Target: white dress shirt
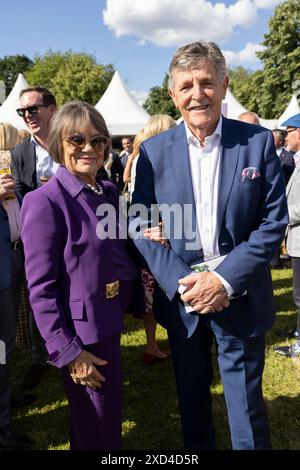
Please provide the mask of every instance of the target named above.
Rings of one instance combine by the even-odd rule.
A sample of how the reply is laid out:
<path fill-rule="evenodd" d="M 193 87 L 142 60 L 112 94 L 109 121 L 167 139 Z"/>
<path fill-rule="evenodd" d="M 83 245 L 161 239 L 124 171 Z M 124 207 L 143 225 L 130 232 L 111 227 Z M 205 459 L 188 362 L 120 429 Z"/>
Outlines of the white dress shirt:
<path fill-rule="evenodd" d="M 222 115 L 213 134 L 205 138 L 203 147 L 200 142 L 193 134 L 184 122 L 187 136 L 189 157 L 196 211 L 197 222 L 203 253 L 204 260 L 206 261 L 220 256 L 218 241 L 220 228 L 217 219 L 218 198 L 219 176 L 221 155 L 222 151 L 221 147 Z M 217 273 L 213 273 L 219 278 L 226 289 L 229 297 L 235 292 L 227 281 Z M 180 289 L 179 293 L 183 293 L 183 289 Z"/>
<path fill-rule="evenodd" d="M 31 136 L 31 141 L 34 143 L 36 152 L 36 169 L 37 187 L 41 186 L 40 176 L 44 176 L 50 178 L 55 174 L 57 169 L 59 165 L 53 161 L 48 152 L 45 148 L 38 144 L 38 143 L 34 138 L 34 136 Z"/>
<path fill-rule="evenodd" d="M 293 156 L 294 162 L 295 162 L 295 166 L 298 168 L 300 165 L 300 150 L 296 152 Z"/>

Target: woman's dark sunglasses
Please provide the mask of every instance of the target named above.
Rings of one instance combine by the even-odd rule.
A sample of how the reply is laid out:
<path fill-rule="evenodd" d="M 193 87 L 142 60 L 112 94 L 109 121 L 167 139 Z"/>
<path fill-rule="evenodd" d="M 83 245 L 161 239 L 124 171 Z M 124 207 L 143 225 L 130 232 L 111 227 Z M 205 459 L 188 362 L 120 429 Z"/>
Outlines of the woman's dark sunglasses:
<path fill-rule="evenodd" d="M 37 114 L 40 107 L 47 107 L 50 105 L 39 104 L 41 105 L 36 105 L 30 106 L 26 108 L 18 108 L 16 111 L 20 117 L 24 117 L 26 113 L 26 111 L 31 115 L 35 115 Z"/>
<path fill-rule="evenodd" d="M 66 141 L 69 145 L 70 147 L 79 151 L 82 151 L 85 147 L 87 142 L 85 138 L 83 136 L 79 135 L 74 135 L 67 138 L 63 138 L 62 140 Z M 109 142 L 109 138 L 106 136 L 99 135 L 99 136 L 92 137 L 89 141 L 90 146 L 92 147 L 94 151 L 103 151 L 107 147 Z"/>

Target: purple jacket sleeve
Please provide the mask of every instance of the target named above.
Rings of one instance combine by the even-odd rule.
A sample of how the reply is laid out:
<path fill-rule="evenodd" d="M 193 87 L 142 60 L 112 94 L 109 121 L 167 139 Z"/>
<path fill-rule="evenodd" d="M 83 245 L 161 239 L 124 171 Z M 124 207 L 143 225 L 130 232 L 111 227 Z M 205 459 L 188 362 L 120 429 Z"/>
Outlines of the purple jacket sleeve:
<path fill-rule="evenodd" d="M 65 366 L 78 356 L 83 348 L 80 340 L 67 322 L 66 315 L 60 301 L 60 293 L 58 281 L 61 261 L 63 256 L 63 215 L 58 206 L 39 190 L 27 194 L 24 199 L 21 212 L 22 232 L 21 236 L 24 244 L 25 262 L 31 305 L 37 325 L 43 338 L 45 339 L 50 358 L 50 363 L 59 368 Z"/>

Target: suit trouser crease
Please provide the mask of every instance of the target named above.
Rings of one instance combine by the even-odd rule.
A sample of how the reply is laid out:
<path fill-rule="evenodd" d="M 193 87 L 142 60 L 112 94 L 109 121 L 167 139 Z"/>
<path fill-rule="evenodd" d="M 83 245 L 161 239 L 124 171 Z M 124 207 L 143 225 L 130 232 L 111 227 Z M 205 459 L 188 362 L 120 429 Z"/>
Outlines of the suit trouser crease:
<path fill-rule="evenodd" d="M 209 319 L 201 317 L 195 332 L 189 339 L 177 338 L 169 332 L 170 344 L 173 358 L 184 442 L 186 448 L 195 450 L 208 449 L 214 449 L 215 445 L 214 429 L 211 408 L 211 399 L 210 386 L 212 382 L 211 348 L 212 342 L 212 331 L 215 336 L 218 348 L 218 360 L 227 408 L 233 449 L 270 449 L 268 422 L 261 387 L 261 381 L 264 364 L 264 336 L 242 340 L 234 334 L 230 333 Z"/>

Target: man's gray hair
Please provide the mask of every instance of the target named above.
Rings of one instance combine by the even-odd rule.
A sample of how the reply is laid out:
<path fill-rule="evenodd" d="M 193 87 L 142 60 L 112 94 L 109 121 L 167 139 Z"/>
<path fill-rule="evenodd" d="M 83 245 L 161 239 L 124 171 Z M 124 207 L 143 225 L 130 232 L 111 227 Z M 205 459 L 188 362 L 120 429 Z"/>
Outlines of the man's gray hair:
<path fill-rule="evenodd" d="M 203 40 L 185 45 L 179 48 L 174 55 L 169 68 L 169 76 L 168 85 L 169 89 L 173 89 L 173 70 L 179 68 L 188 70 L 189 69 L 201 67 L 202 63 L 206 59 L 214 65 L 219 79 L 220 79 L 223 83 L 227 75 L 225 58 L 216 43 L 212 42 L 207 42 Z"/>

